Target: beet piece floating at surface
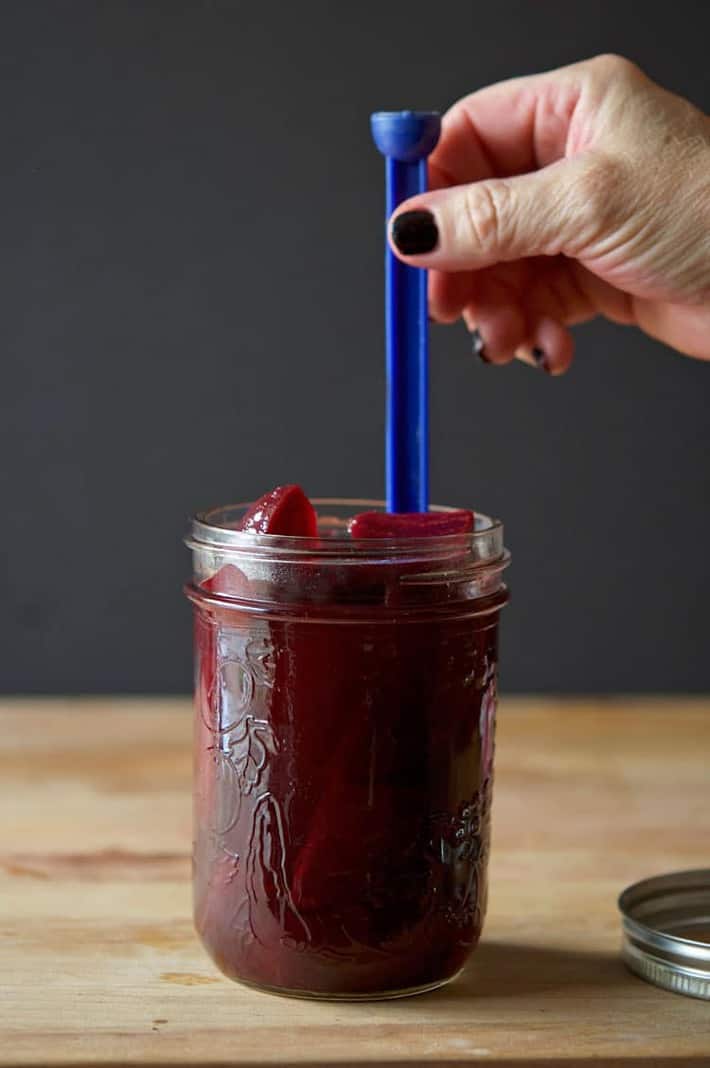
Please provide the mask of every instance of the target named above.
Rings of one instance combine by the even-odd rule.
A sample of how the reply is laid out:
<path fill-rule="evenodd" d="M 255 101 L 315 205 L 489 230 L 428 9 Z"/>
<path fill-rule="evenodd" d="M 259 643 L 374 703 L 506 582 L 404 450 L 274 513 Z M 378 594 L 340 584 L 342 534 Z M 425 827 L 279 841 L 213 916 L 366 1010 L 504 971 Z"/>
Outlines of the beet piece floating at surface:
<path fill-rule="evenodd" d="M 275 488 L 257 500 L 243 517 L 240 529 L 256 533 L 289 536 L 317 537 L 317 516 L 312 504 L 301 488 L 296 485 L 286 485 Z"/>
<path fill-rule="evenodd" d="M 357 539 L 439 537 L 450 535 L 470 533 L 474 528 L 474 512 L 464 509 L 448 512 L 408 513 L 363 512 L 351 520 L 349 528 L 351 536 Z"/>
<path fill-rule="evenodd" d="M 246 532 L 287 536 L 317 537 L 317 515 L 310 501 L 301 488 L 295 484 L 277 487 L 265 494 L 252 505 L 242 518 L 239 529 Z M 215 593 L 235 597 L 246 595 L 249 589 L 249 582 L 240 569 L 231 564 L 226 564 L 201 585 L 209 593 Z"/>

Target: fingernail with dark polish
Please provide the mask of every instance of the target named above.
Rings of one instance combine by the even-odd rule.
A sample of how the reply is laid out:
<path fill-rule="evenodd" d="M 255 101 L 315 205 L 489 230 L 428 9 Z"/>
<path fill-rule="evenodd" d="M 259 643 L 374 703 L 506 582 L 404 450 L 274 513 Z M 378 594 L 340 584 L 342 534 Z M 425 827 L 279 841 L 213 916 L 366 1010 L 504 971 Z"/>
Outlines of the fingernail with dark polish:
<path fill-rule="evenodd" d="M 394 219 L 391 232 L 393 241 L 398 250 L 406 255 L 418 255 L 428 253 L 434 250 L 438 242 L 439 233 L 433 215 L 427 211 L 409 211 L 401 214 Z"/>
<path fill-rule="evenodd" d="M 545 351 L 539 347 L 532 347 L 532 356 L 536 366 L 544 370 L 545 372 L 550 373 L 549 365 Z"/>
<path fill-rule="evenodd" d="M 485 345 L 482 336 L 479 330 L 475 329 L 471 335 L 472 348 L 474 355 L 478 356 L 484 363 L 491 363 L 486 354 Z"/>

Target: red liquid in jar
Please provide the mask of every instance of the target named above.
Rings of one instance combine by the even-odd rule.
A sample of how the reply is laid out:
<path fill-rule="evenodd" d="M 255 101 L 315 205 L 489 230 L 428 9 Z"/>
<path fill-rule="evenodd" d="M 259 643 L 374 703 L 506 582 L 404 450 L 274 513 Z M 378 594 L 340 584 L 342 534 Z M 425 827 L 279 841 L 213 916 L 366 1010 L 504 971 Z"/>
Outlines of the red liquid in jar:
<path fill-rule="evenodd" d="M 479 938 L 485 907 L 497 659 L 497 610 L 506 598 L 499 592 L 467 609 L 433 602 L 413 613 L 400 603 L 397 567 L 382 573 L 355 564 L 333 587 L 330 596 L 297 611 L 263 615 L 217 600 L 220 593 L 238 597 L 243 579 L 236 568 L 222 571 L 203 586 L 208 598 L 196 611 L 197 685 L 195 912 L 197 929 L 217 965 L 229 976 L 267 988 L 325 996 L 379 996 L 436 985 L 458 973 Z"/>

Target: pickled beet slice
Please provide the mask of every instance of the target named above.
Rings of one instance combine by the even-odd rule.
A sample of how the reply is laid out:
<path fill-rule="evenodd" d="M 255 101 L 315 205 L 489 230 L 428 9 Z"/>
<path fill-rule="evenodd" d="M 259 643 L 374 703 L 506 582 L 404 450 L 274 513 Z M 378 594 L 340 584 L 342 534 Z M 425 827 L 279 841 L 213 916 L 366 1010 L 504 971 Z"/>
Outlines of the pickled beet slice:
<path fill-rule="evenodd" d="M 448 512 L 404 513 L 365 512 L 353 517 L 349 527 L 351 536 L 355 539 L 441 537 L 449 535 L 471 533 L 474 528 L 474 512 L 462 509 Z"/>
<path fill-rule="evenodd" d="M 212 576 L 202 582 L 202 588 L 209 593 L 237 597 L 248 592 L 249 584 L 247 578 L 241 570 L 232 564 L 226 564 Z"/>
<path fill-rule="evenodd" d="M 296 485 L 277 486 L 255 502 L 242 519 L 241 530 L 258 533 L 288 536 L 317 537 L 317 516 L 312 504 L 301 488 Z"/>

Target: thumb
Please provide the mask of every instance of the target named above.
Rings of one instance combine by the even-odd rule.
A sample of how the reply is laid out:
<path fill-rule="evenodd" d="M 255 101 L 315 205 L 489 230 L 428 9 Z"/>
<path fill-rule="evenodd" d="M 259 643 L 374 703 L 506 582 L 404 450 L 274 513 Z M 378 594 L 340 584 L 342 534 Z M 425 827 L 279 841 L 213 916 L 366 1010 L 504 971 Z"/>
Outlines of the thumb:
<path fill-rule="evenodd" d="M 417 266 L 447 271 L 477 269 L 532 256 L 565 254 L 574 256 L 599 237 L 610 217 L 607 181 L 595 161 L 580 157 L 570 160 L 562 160 L 534 172 L 509 178 L 495 178 L 449 188 L 414 197 L 400 205 L 390 223 L 389 234 L 393 252 L 400 258 Z"/>

